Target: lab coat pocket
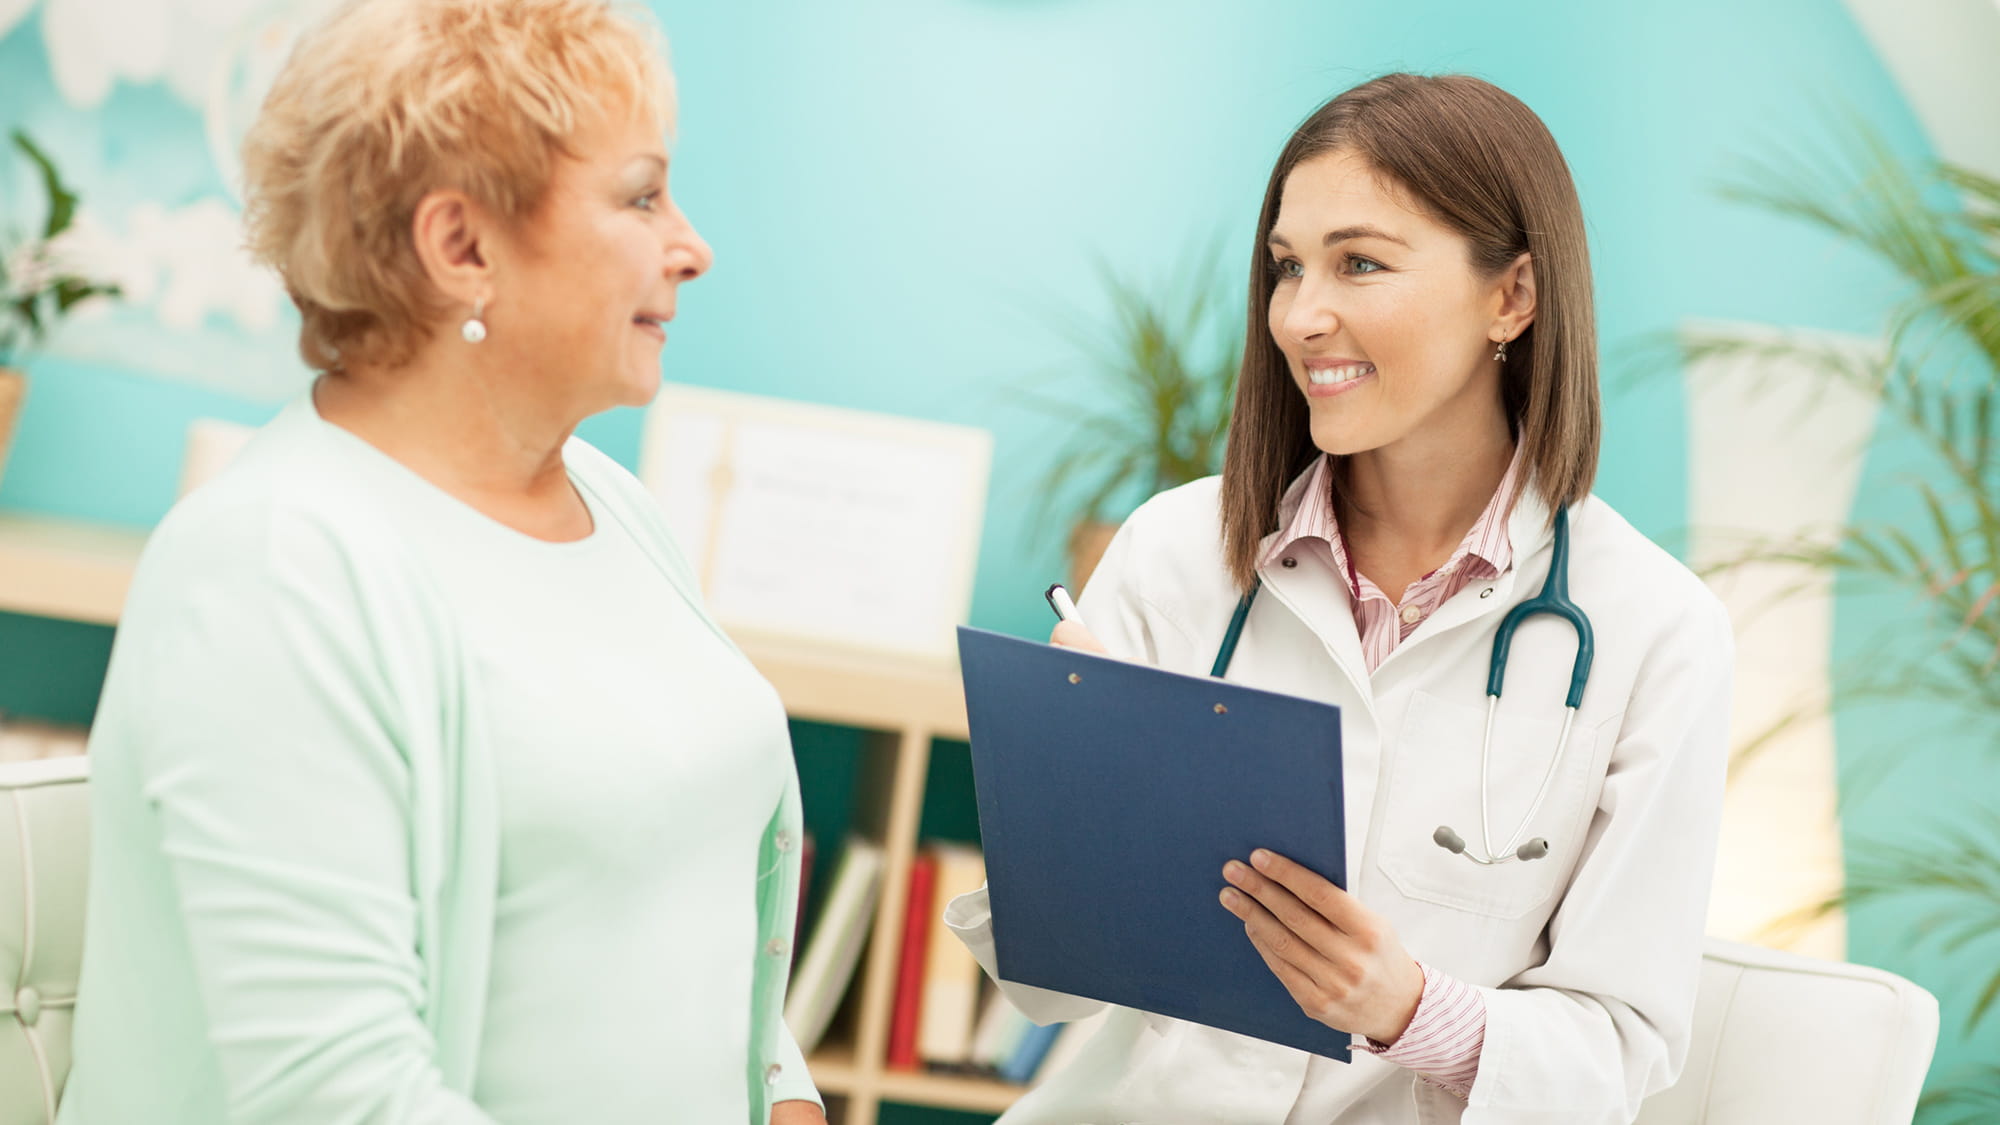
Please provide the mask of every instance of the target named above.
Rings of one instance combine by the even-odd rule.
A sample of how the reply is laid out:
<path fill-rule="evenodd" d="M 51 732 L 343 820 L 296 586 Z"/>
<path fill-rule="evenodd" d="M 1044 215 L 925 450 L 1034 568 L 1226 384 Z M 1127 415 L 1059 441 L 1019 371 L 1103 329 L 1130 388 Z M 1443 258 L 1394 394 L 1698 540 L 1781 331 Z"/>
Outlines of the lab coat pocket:
<path fill-rule="evenodd" d="M 1527 715 L 1503 706 L 1494 720 L 1488 780 L 1489 831 L 1482 832 L 1481 742 L 1487 714 L 1483 697 L 1478 705 L 1455 703 L 1419 691 L 1415 696 L 1395 747 L 1377 849 L 1379 869 L 1406 897 L 1497 918 L 1516 919 L 1547 903 L 1567 881 L 1588 827 L 1596 757 L 1596 726 L 1578 722 L 1549 782 L 1549 791 L 1531 820 L 1523 825 L 1561 739 L 1563 710 L 1555 705 L 1547 716 Z M 1487 857 L 1486 838 L 1504 852 L 1540 836 L 1550 849 L 1543 858 L 1483 865 L 1442 848 L 1433 837 L 1445 825 L 1465 841 L 1467 852 Z"/>

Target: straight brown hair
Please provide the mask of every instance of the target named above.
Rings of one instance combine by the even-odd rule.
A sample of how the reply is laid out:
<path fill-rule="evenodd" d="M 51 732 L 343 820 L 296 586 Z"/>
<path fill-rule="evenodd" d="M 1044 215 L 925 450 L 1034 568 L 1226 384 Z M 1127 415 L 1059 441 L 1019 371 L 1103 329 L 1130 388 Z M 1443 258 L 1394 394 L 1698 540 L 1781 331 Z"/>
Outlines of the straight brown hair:
<path fill-rule="evenodd" d="M 1494 277 L 1524 252 L 1530 255 L 1538 289 L 1533 323 L 1509 345 L 1501 379 L 1503 403 L 1522 449 L 1524 486 L 1536 488 L 1553 511 L 1584 499 L 1595 477 L 1601 426 L 1592 286 L 1582 210 L 1565 160 L 1544 123 L 1518 99 L 1484 80 L 1462 75 L 1428 76 L 1398 73 L 1377 78 L 1336 96 L 1302 122 L 1283 149 L 1269 179 L 1252 249 L 1245 349 L 1223 470 L 1221 514 L 1225 559 L 1240 591 L 1254 584 L 1258 547 L 1276 529 L 1282 492 L 1320 454 L 1311 439 L 1308 411 L 1266 323 L 1275 281 L 1267 247 L 1288 176 L 1301 162 L 1340 150 L 1358 155 L 1437 219 L 1469 240 L 1473 268 Z"/>

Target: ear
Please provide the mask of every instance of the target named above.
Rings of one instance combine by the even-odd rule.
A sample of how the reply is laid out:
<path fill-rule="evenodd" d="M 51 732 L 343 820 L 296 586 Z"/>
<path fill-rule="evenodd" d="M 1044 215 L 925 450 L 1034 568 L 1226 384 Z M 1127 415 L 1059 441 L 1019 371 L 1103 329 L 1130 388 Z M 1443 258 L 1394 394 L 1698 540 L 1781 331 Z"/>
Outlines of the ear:
<path fill-rule="evenodd" d="M 491 245 L 498 233 L 487 212 L 461 191 L 445 188 L 427 193 L 418 203 L 412 221 L 412 235 L 416 256 L 430 281 L 450 304 L 469 306 L 492 299 L 493 277 Z"/>
<path fill-rule="evenodd" d="M 1518 338 L 1534 320 L 1537 307 L 1537 285 L 1533 263 L 1529 253 L 1523 252 L 1501 272 L 1495 283 L 1496 309 L 1488 337 L 1511 340 Z"/>

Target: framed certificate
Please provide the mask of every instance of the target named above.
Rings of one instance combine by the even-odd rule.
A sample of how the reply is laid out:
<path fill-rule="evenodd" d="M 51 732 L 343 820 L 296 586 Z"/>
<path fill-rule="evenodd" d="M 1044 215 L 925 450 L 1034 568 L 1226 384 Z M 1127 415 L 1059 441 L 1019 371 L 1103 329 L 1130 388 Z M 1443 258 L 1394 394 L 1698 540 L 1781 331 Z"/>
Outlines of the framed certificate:
<path fill-rule="evenodd" d="M 945 662 L 955 660 L 954 630 L 969 614 L 992 452 L 992 437 L 986 430 L 668 383 L 647 413 L 638 475 L 657 498 L 698 576 L 710 610 L 727 630 Z"/>

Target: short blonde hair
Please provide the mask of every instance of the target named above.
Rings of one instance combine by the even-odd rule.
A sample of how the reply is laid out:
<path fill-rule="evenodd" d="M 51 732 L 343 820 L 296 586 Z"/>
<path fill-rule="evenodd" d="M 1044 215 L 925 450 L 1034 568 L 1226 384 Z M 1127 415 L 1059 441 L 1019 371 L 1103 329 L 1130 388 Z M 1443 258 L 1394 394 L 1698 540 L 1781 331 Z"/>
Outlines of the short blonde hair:
<path fill-rule="evenodd" d="M 599 0 L 354 0 L 298 42 L 244 141 L 246 223 L 250 253 L 279 272 L 303 318 L 299 353 L 315 371 L 338 371 L 351 361 L 401 364 L 422 344 L 444 307 L 415 254 L 412 231 L 416 206 L 431 190 L 454 189 L 514 220 L 536 210 L 575 131 L 615 110 L 650 112 L 664 129 L 671 121 L 673 88 L 657 29 Z"/>

